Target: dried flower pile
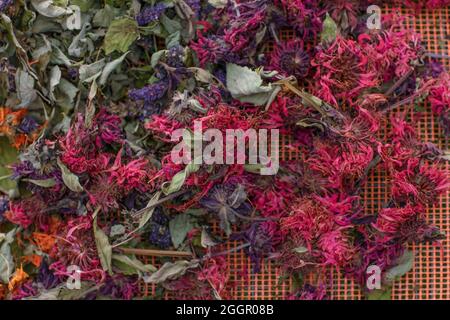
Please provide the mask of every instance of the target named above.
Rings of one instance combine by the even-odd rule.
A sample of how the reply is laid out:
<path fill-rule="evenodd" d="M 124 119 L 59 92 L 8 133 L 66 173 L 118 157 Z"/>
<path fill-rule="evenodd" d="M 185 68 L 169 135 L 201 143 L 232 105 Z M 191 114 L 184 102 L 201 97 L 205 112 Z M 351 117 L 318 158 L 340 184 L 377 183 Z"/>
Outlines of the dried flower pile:
<path fill-rule="evenodd" d="M 241 250 L 250 258 L 253 273 L 258 273 L 270 262 L 280 267 L 284 275 L 298 280 L 288 299 L 326 299 L 332 284 L 328 282 L 330 272 L 339 272 L 365 287 L 370 265 L 381 269 L 383 290 L 388 290 L 394 280 L 408 271 L 414 256 L 407 248 L 410 243 L 438 243 L 444 234 L 430 223 L 426 213 L 449 188 L 448 174 L 439 167 L 449 156 L 433 144 L 421 142 L 414 130 L 421 114 L 410 108 L 423 101 L 441 121 L 444 136 L 450 134 L 450 75 L 437 58 L 426 51 L 419 34 L 405 27 L 404 17 L 394 14 L 381 15 L 381 30 L 368 29 L 366 9 L 371 4 L 384 5 L 379 1 L 256 0 L 252 1 L 200 0 L 0 0 L 0 299 L 131 299 L 140 297 L 139 281 L 156 285 L 154 298 L 201 299 L 232 299 L 236 279 L 231 278 L 227 254 Z M 204 127 L 225 133 L 227 129 L 276 129 L 291 142 L 282 147 L 298 151 L 299 159 L 281 161 L 276 175 L 260 175 L 258 165 L 175 163 L 170 154 L 177 143 L 171 137 L 178 128 L 194 131 L 197 121 Z M 372 172 L 384 173 L 389 198 L 374 209 L 364 203 L 363 193 Z M 448 0 L 432 1 L 408 1 L 408 7 L 436 9 L 450 6 Z M 316 275 L 316 284 L 304 281 L 311 272 Z M 287 30 L 293 35 L 289 40 L 279 36 Z M 154 256 L 153 265 L 141 256 Z"/>

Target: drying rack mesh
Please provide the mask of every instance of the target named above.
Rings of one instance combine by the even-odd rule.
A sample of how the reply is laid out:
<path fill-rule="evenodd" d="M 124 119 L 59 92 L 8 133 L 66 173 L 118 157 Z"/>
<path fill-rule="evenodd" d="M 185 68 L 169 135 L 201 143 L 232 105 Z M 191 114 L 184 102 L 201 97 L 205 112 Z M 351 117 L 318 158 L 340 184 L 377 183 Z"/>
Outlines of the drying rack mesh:
<path fill-rule="evenodd" d="M 450 194 L 448 193 L 441 197 L 438 203 L 435 207 L 428 210 L 428 220 L 446 233 L 446 237 L 442 242 L 442 246 L 424 245 L 414 245 L 410 247 L 415 253 L 415 261 L 413 269 L 394 284 L 392 291 L 392 299 L 450 299 L 450 217 L 449 213 Z M 272 263 L 265 263 L 259 274 L 253 274 L 250 261 L 242 252 L 228 253 L 227 260 L 229 266 L 230 278 L 233 284 L 232 299 L 285 299 L 291 291 L 293 284 L 292 279 L 286 279 L 279 268 Z M 405 8 L 391 6 L 383 8 L 383 13 L 394 12 L 400 12 L 409 16 L 405 24 L 420 33 L 428 52 L 450 55 L 450 9 L 426 10 L 417 13 Z M 370 212 L 376 212 L 386 201 L 389 192 L 387 188 L 386 177 L 383 172 L 375 171 L 369 177 L 363 196 L 366 210 Z M 423 116 L 417 124 L 417 133 L 422 140 L 434 143 L 442 149 L 448 149 L 448 142 L 443 137 L 438 118 L 432 115 L 428 106 L 424 105 L 421 108 Z M 336 272 L 332 272 L 330 278 L 325 280 L 329 287 L 329 298 L 334 299 L 360 299 L 364 296 L 359 285 Z M 292 160 L 299 157 L 298 150 L 290 146 L 289 138 L 282 136 L 281 147 L 281 160 Z M 154 286 L 141 282 L 140 287 L 142 296 L 150 297 L 155 295 L 156 290 Z M 283 30 L 280 35 L 281 40 L 293 39 L 294 33 L 290 30 Z M 140 257 L 146 262 L 159 265 L 156 258 Z M 224 250 L 231 249 L 240 243 L 230 242 L 224 246 Z M 450 59 L 442 59 L 442 63 L 450 70 Z M 443 164 L 443 169 L 449 172 L 449 164 Z M 388 121 L 381 133 L 388 132 Z M 315 281 L 316 275 L 312 274 L 309 280 Z M 272 49 L 269 43 L 268 50 Z"/>

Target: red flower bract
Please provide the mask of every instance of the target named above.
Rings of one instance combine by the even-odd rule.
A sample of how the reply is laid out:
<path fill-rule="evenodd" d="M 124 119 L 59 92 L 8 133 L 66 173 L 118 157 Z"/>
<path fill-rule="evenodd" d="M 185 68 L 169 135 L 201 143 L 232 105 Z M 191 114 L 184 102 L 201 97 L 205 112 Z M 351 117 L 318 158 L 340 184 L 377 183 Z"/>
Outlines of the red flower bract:
<path fill-rule="evenodd" d="M 70 218 L 62 228 L 56 238 L 57 240 L 52 256 L 54 256 L 56 261 L 49 268 L 55 271 L 55 275 L 60 275 L 69 276 L 67 269 L 70 266 L 76 266 L 80 271 L 81 280 L 93 280 L 99 282 L 103 281 L 105 274 L 101 266 L 97 250 L 93 232 L 92 220 L 88 217 L 80 217 L 76 218 Z"/>
<path fill-rule="evenodd" d="M 364 144 L 357 144 L 345 143 L 339 146 L 333 143 L 332 145 L 322 144 L 317 144 L 315 153 L 310 156 L 306 161 L 311 171 L 316 175 L 325 180 L 323 187 L 336 189 L 344 191 L 351 191 L 355 182 L 364 176 L 364 170 L 373 158 L 374 154 L 372 147 Z"/>
<path fill-rule="evenodd" d="M 101 148 L 106 144 L 117 142 L 122 142 L 119 138 L 118 117 L 109 117 L 104 113 L 96 117 L 90 127 L 86 126 L 84 117 L 79 113 L 77 120 L 69 130 L 66 136 L 60 139 L 60 145 L 63 151 L 61 159 L 68 167 L 73 172 L 79 174 L 86 172 L 98 172 L 106 169 L 106 168 L 112 156 L 106 153 L 101 153 Z"/>
<path fill-rule="evenodd" d="M 409 203 L 425 205 L 430 205 L 434 204 L 440 195 L 447 191 L 450 187 L 450 182 L 447 175 L 435 166 L 431 166 L 427 164 L 420 164 L 419 159 L 409 159 L 404 170 L 395 172 L 393 176 L 392 194 L 394 199 L 398 202 L 403 203 Z"/>
<path fill-rule="evenodd" d="M 313 87 L 313 93 L 327 102 L 338 106 L 338 100 L 348 105 L 352 105 L 355 103 L 354 99 L 365 89 L 378 85 L 376 78 L 376 74 L 369 66 L 367 57 L 362 49 L 357 42 L 350 39 L 344 39 L 339 35 L 331 45 L 319 47 L 317 53 L 311 63 L 316 68 L 315 81 L 312 83 Z"/>
<path fill-rule="evenodd" d="M 318 241 L 318 246 L 321 250 L 320 254 L 323 258 L 321 262 L 325 265 L 329 265 L 334 266 L 340 268 L 345 267 L 347 264 L 351 263 L 356 253 L 356 249 L 351 242 L 349 235 L 345 232 L 345 228 L 328 232 L 321 235 Z"/>
<path fill-rule="evenodd" d="M 373 225 L 375 229 L 382 233 L 382 234 L 378 240 L 381 243 L 385 243 L 390 241 L 396 238 L 400 238 L 404 235 L 402 232 L 402 228 L 410 222 L 414 221 L 423 216 L 423 209 L 420 207 L 407 206 L 402 208 L 386 208 L 381 210 L 376 221 Z"/>

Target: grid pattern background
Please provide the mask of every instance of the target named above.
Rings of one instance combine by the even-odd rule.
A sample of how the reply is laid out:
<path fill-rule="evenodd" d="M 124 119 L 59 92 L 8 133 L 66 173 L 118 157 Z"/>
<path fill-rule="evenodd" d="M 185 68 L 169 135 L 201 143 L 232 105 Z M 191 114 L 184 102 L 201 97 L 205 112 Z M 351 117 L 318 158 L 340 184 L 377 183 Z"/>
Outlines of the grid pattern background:
<path fill-rule="evenodd" d="M 425 245 L 414 245 L 410 247 L 415 253 L 415 261 L 413 269 L 394 284 L 392 291 L 392 299 L 400 300 L 411 299 L 450 299 L 450 216 L 448 212 L 450 201 L 450 194 L 448 193 L 441 197 L 436 206 L 428 210 L 428 221 L 439 227 L 446 235 L 441 246 Z M 292 279 L 284 279 L 281 270 L 271 263 L 265 263 L 260 274 L 253 274 L 249 259 L 241 252 L 236 252 L 228 255 L 227 260 L 229 266 L 230 279 L 233 284 L 232 295 L 233 299 L 284 299 L 291 291 L 293 284 Z M 450 9 L 424 10 L 418 13 L 404 8 L 390 6 L 383 9 L 384 13 L 397 11 L 409 15 L 407 26 L 414 29 L 422 35 L 422 40 L 428 52 L 444 55 L 450 55 Z M 388 197 L 389 192 L 387 188 L 386 177 L 383 172 L 375 171 L 370 175 L 364 191 L 363 197 L 366 209 L 370 212 L 376 212 L 385 202 Z M 434 143 L 442 149 L 448 150 L 448 141 L 443 137 L 438 118 L 432 115 L 427 105 L 421 106 L 422 116 L 421 120 L 417 122 L 417 132 L 421 140 Z M 329 295 L 330 299 L 360 299 L 364 296 L 358 285 L 334 271 L 330 279 L 326 279 L 330 290 Z M 292 160 L 298 158 L 299 154 L 294 148 L 290 147 L 290 142 L 288 138 L 282 136 L 282 160 Z M 155 287 L 141 282 L 140 287 L 142 296 L 153 296 L 156 292 Z M 281 40 L 291 39 L 295 36 L 291 30 L 283 30 L 280 35 Z M 156 258 L 146 257 L 140 257 L 147 262 L 158 266 Z M 450 59 L 442 58 L 441 62 L 450 70 Z M 223 249 L 231 249 L 240 243 L 229 242 Z M 449 171 L 449 164 L 442 164 L 444 170 Z M 308 279 L 314 282 L 316 275 L 311 274 Z M 387 123 L 382 133 L 387 133 L 389 129 Z M 267 50 L 271 50 L 269 43 Z"/>

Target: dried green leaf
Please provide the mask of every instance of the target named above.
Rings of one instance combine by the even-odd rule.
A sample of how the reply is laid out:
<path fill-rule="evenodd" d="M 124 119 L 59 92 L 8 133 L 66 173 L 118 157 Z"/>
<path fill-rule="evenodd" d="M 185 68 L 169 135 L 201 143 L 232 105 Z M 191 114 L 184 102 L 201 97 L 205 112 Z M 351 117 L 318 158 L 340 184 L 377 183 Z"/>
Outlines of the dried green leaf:
<path fill-rule="evenodd" d="M 21 180 L 24 181 L 32 183 L 41 187 L 48 188 L 52 187 L 56 185 L 56 183 L 55 179 L 51 178 L 42 180 L 29 179 L 25 179 Z"/>
<path fill-rule="evenodd" d="M 391 287 L 389 287 L 385 289 L 374 290 L 370 291 L 366 296 L 368 300 L 391 300 L 392 292 Z"/>
<path fill-rule="evenodd" d="M 129 18 L 123 18 L 112 21 L 106 34 L 105 39 L 104 46 L 105 54 L 109 55 L 111 53 L 115 51 L 124 52 L 128 51 L 128 50 L 131 45 L 139 36 L 138 26 L 136 20 Z"/>
<path fill-rule="evenodd" d="M 136 274 L 140 274 L 140 272 L 147 273 L 154 273 L 157 269 L 153 265 L 149 264 L 144 264 L 134 256 L 130 257 L 130 256 L 118 254 L 113 254 L 112 256 L 113 264 L 119 268 L 125 274 L 129 275 Z"/>
<path fill-rule="evenodd" d="M 56 18 L 66 14 L 69 12 L 67 9 L 60 6 L 55 5 L 53 0 L 31 0 L 31 4 L 36 10 L 38 12 L 42 15 L 46 17 L 52 18 Z"/>
<path fill-rule="evenodd" d="M 7 233 L 5 239 L 1 242 L 0 247 L 0 281 L 5 284 L 8 283 L 11 276 L 15 269 L 15 266 L 11 251 L 10 244 L 14 241 L 14 237 L 17 230 L 18 229 L 14 229 Z"/>
<path fill-rule="evenodd" d="M 322 44 L 333 42 L 336 38 L 338 34 L 338 29 L 337 25 L 334 20 L 330 17 L 331 16 L 327 13 L 325 19 L 323 23 L 323 29 L 321 35 L 321 40 Z"/>
<path fill-rule="evenodd" d="M 79 77 L 80 81 L 84 82 L 89 83 L 101 76 L 103 68 L 105 67 L 106 63 L 105 64 L 105 59 L 100 59 L 102 60 L 97 61 L 94 63 L 87 65 L 82 65 L 79 69 Z"/>
<path fill-rule="evenodd" d="M 198 171 L 200 167 L 200 165 L 193 163 L 196 161 L 193 161 L 187 165 L 184 170 L 181 171 L 176 174 L 172 179 L 169 185 L 165 184 L 162 187 L 163 192 L 167 195 L 178 191 L 181 189 L 185 181 L 190 174 Z"/>
<path fill-rule="evenodd" d="M 50 71 L 49 91 L 50 100 L 55 101 L 56 99 L 54 93 L 54 91 L 57 85 L 59 85 L 59 84 L 61 80 L 61 71 L 59 67 L 54 65 Z"/>
<path fill-rule="evenodd" d="M 154 69 L 155 68 L 159 61 L 167 52 L 167 50 L 160 50 L 152 54 L 151 59 L 151 65 Z"/>
<path fill-rule="evenodd" d="M 167 262 L 158 270 L 151 275 L 146 282 L 151 283 L 158 284 L 163 282 L 167 280 L 173 280 L 185 274 L 187 270 L 198 267 L 198 262 L 192 261 L 180 260 L 173 263 L 171 262 Z"/>
<path fill-rule="evenodd" d="M 79 7 L 82 12 L 88 12 L 90 8 L 94 5 L 95 1 L 96 0 L 70 0 L 70 3 Z"/>
<path fill-rule="evenodd" d="M 105 28 L 109 26 L 113 20 L 115 16 L 113 8 L 107 4 L 106 4 L 104 8 L 97 11 L 93 19 L 93 25 L 96 27 L 103 27 Z"/>
<path fill-rule="evenodd" d="M 169 228 L 171 236 L 172 242 L 175 248 L 179 247 L 186 237 L 189 231 L 191 231 L 194 226 L 191 222 L 191 219 L 189 215 L 185 213 L 180 213 L 172 219 L 169 223 Z"/>
<path fill-rule="evenodd" d="M 16 148 L 14 148 L 6 137 L 0 137 L 0 177 L 3 177 L 0 180 L 0 190 L 12 190 L 16 188 L 17 184 L 16 182 L 8 177 L 12 171 L 8 166 L 17 161 L 18 153 Z"/>
<path fill-rule="evenodd" d="M 142 216 L 139 222 L 139 226 L 138 229 L 139 229 L 146 225 L 147 223 L 150 219 L 156 207 L 154 205 L 159 199 L 161 195 L 161 192 L 156 192 L 155 194 L 150 200 L 147 205 L 147 209 L 143 212 Z"/>
<path fill-rule="evenodd" d="M 217 245 L 217 243 L 216 243 L 205 229 L 202 229 L 201 238 L 201 243 L 202 247 L 206 248 L 211 247 Z"/>
<path fill-rule="evenodd" d="M 82 192 L 84 189 L 79 182 L 79 178 L 68 169 L 62 161 L 58 158 L 57 163 L 60 168 L 62 172 L 62 178 L 64 183 L 71 191 L 76 192 Z"/>
<path fill-rule="evenodd" d="M 230 63 L 227 63 L 226 67 L 227 81 L 227 87 L 233 98 L 234 98 L 242 102 L 249 103 L 260 106 L 265 105 L 271 96 L 274 89 L 270 84 L 266 86 L 264 85 L 260 74 L 246 67 L 242 67 L 238 65 Z"/>
<path fill-rule="evenodd" d="M 90 282 L 82 281 L 81 284 L 81 288 L 77 290 L 73 290 L 68 288 L 64 285 L 59 293 L 58 298 L 60 300 L 80 300 L 87 296 L 88 294 L 97 290 L 98 290 L 98 288 L 94 282 Z"/>
<path fill-rule="evenodd" d="M 225 8 L 228 2 L 227 0 L 208 0 L 208 3 L 215 8 L 221 8 L 219 9 Z"/>
<path fill-rule="evenodd" d="M 120 57 L 106 64 L 105 67 L 104 67 L 99 80 L 99 85 L 102 86 L 106 84 L 107 80 L 110 75 L 116 68 L 120 66 L 123 61 L 128 54 L 130 52 L 127 52 Z"/>
<path fill-rule="evenodd" d="M 108 271 L 111 275 L 112 271 L 111 263 L 112 257 L 112 248 L 109 242 L 109 238 L 103 231 L 103 230 L 98 228 L 97 223 L 97 218 L 94 219 L 93 228 L 96 246 L 103 270 Z"/>
<path fill-rule="evenodd" d="M 55 95 L 56 100 L 57 104 L 63 108 L 66 112 L 73 109 L 74 105 L 74 102 L 78 92 L 79 92 L 79 89 L 66 79 L 62 78 L 59 83 L 57 87 L 57 92 Z"/>
<path fill-rule="evenodd" d="M 404 275 L 412 269 L 414 262 L 414 254 L 412 251 L 408 250 L 404 252 L 404 253 L 397 261 L 396 265 L 385 272 L 383 280 L 387 283 L 392 283 L 394 280 L 399 278 Z"/>
<path fill-rule="evenodd" d="M 32 102 L 36 100 L 37 96 L 38 96 L 36 91 L 34 88 L 35 83 L 35 79 L 27 72 L 21 69 L 19 69 L 16 74 L 16 81 L 17 93 L 18 97 L 21 103 L 16 107 L 21 108 L 29 106 Z"/>

